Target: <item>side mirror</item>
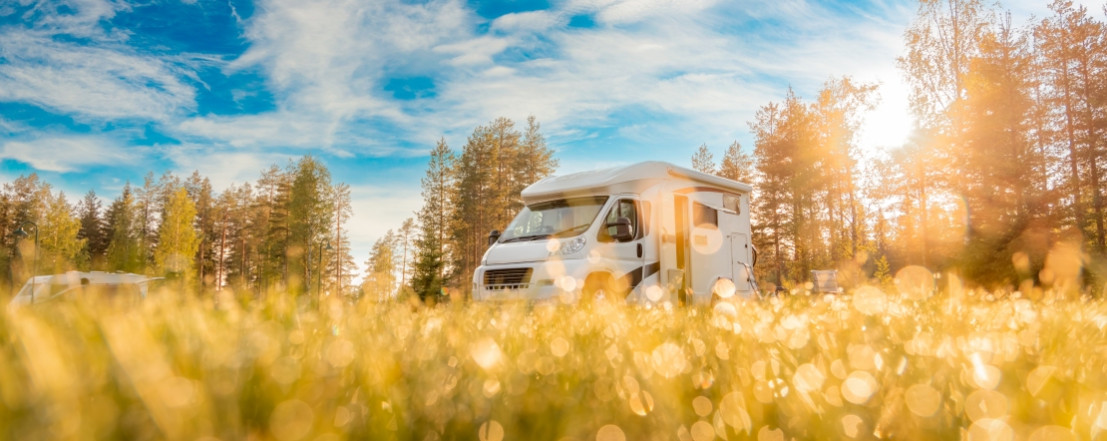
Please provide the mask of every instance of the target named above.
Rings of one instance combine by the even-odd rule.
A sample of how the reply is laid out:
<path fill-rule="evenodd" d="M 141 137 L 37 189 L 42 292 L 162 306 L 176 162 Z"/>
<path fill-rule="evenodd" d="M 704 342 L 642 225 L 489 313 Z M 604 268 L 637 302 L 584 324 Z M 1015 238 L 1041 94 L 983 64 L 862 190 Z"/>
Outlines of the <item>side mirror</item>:
<path fill-rule="evenodd" d="M 610 226 L 614 226 L 616 231 L 612 234 L 612 238 L 619 242 L 624 242 L 632 240 L 635 237 L 631 227 L 631 223 L 629 219 L 625 217 L 618 217 L 614 223 L 607 225 Z"/>
<path fill-rule="evenodd" d="M 498 230 L 492 230 L 489 235 L 488 238 L 488 246 L 491 246 L 497 242 L 501 235 L 500 231 Z"/>

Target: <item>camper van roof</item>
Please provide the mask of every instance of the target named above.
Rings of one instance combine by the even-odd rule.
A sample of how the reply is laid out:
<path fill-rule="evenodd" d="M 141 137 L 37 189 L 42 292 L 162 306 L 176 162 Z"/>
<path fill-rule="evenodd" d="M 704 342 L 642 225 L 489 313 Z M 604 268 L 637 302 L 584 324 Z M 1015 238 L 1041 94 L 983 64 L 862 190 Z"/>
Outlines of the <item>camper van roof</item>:
<path fill-rule="evenodd" d="M 674 179 L 692 180 L 698 184 L 738 193 L 748 193 L 752 191 L 752 187 L 746 184 L 692 170 L 661 161 L 648 161 L 625 166 L 598 170 L 587 171 L 564 175 L 547 177 L 533 184 L 522 191 L 522 198 L 528 202 L 544 200 L 582 194 L 598 194 L 640 190 L 654 183 L 646 182 Z"/>

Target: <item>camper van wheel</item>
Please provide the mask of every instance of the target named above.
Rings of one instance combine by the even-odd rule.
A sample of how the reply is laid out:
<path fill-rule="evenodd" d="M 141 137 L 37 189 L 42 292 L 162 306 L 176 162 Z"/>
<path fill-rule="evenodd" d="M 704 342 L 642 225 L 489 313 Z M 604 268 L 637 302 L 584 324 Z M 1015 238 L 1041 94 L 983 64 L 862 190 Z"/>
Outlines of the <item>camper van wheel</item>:
<path fill-rule="evenodd" d="M 625 286 L 619 286 L 626 283 L 620 284 L 613 276 L 606 274 L 592 274 L 585 281 L 582 291 L 582 299 L 587 302 L 613 302 L 625 300 L 628 292 Z"/>

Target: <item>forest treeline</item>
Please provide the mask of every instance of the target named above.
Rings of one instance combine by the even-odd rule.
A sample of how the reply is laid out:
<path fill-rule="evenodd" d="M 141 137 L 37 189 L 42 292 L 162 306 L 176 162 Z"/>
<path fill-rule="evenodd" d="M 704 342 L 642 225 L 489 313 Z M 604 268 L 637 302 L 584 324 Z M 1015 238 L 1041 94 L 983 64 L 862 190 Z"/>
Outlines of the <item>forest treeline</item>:
<path fill-rule="evenodd" d="M 1000 6 L 973 0 L 921 0 L 916 18 L 905 33 L 906 53 L 897 61 L 911 88 L 910 105 L 918 124 L 906 144 L 892 150 L 887 157 L 865 157 L 855 144 L 860 114 L 874 106 L 877 85 L 856 83 L 847 78 L 828 81 L 813 100 L 805 101 L 789 91 L 782 101 L 762 105 L 749 125 L 755 137 L 753 152 L 749 181 L 755 185 L 753 213 L 756 243 L 761 253 L 760 276 L 763 281 L 786 285 L 807 280 L 811 269 L 840 269 L 849 278 L 873 277 L 886 280 L 894 270 L 911 264 L 957 275 L 960 280 L 993 288 L 1072 283 L 1083 277 L 1086 284 L 1102 281 L 1107 247 L 1104 192 L 1107 161 L 1107 26 L 1084 8 L 1065 0 L 1050 3 L 1051 15 L 1018 27 Z M 712 173 L 711 152 L 704 145 L 692 158 L 693 167 Z"/>
<path fill-rule="evenodd" d="M 234 185 L 220 192 L 214 191 L 209 180 L 196 172 L 184 179 L 167 172 L 159 177 L 147 173 L 141 186 L 126 184 L 119 195 L 107 205 L 91 190 L 76 204 L 70 204 L 65 195 L 32 173 L 5 184 L 0 191 L 0 263 L 5 268 L 3 289 L 18 289 L 32 274 L 56 274 L 71 270 L 119 271 L 164 277 L 202 293 L 229 287 L 242 294 L 261 294 L 271 289 L 299 293 L 339 293 L 356 296 L 354 280 L 357 273 L 345 225 L 352 215 L 349 185 L 332 183 L 328 169 L 314 157 L 306 156 L 281 168 L 275 165 L 263 171 L 257 182 Z M 28 233 L 21 240 L 16 231 Z"/>

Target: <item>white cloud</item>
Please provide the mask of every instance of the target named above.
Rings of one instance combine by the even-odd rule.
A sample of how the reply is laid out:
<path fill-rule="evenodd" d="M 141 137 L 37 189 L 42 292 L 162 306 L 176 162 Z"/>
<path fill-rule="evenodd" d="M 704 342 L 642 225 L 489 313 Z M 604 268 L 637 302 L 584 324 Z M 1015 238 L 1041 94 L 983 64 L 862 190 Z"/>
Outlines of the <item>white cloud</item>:
<path fill-rule="evenodd" d="M 28 141 L 10 141 L 0 146 L 0 157 L 8 158 L 26 163 L 39 170 L 63 173 L 67 172 L 80 171 L 84 166 L 101 165 L 114 165 L 135 160 L 136 156 L 107 139 L 91 137 L 46 137 Z"/>
<path fill-rule="evenodd" d="M 158 59 L 114 50 L 53 41 L 49 37 L 9 30 L 0 34 L 0 56 L 8 61 L 0 65 L 0 100 L 27 102 L 75 116 L 79 120 L 90 118 L 105 119 L 132 118 L 167 120 L 173 115 L 195 107 L 194 90 L 180 80 L 181 73 Z"/>
<path fill-rule="evenodd" d="M 597 15 L 600 21 L 611 24 L 622 24 L 639 22 L 659 17 L 671 17 L 675 15 L 686 15 L 700 13 L 714 5 L 717 1 L 711 0 L 625 0 L 606 5 Z"/>
<path fill-rule="evenodd" d="M 560 14 L 549 11 L 530 11 L 526 12 L 506 14 L 495 19 L 490 27 L 494 30 L 509 32 L 524 32 L 537 33 L 547 31 L 555 27 L 565 24 L 568 21 Z"/>
<path fill-rule="evenodd" d="M 117 12 L 126 10 L 130 8 L 126 2 L 109 0 L 38 0 L 31 2 L 27 0 L 19 0 L 24 4 L 33 3 L 32 11 L 26 14 L 39 16 L 35 23 L 35 28 L 50 33 L 58 33 L 81 37 L 121 39 L 126 37 L 120 34 L 107 34 L 104 27 L 100 26 L 100 21 L 112 18 Z M 66 13 L 59 13 L 63 9 Z"/>
<path fill-rule="evenodd" d="M 457 66 L 484 65 L 492 63 L 492 57 L 500 53 L 511 45 L 511 41 L 503 38 L 486 36 L 440 45 L 434 48 L 435 52 L 451 55 L 449 63 Z"/>

